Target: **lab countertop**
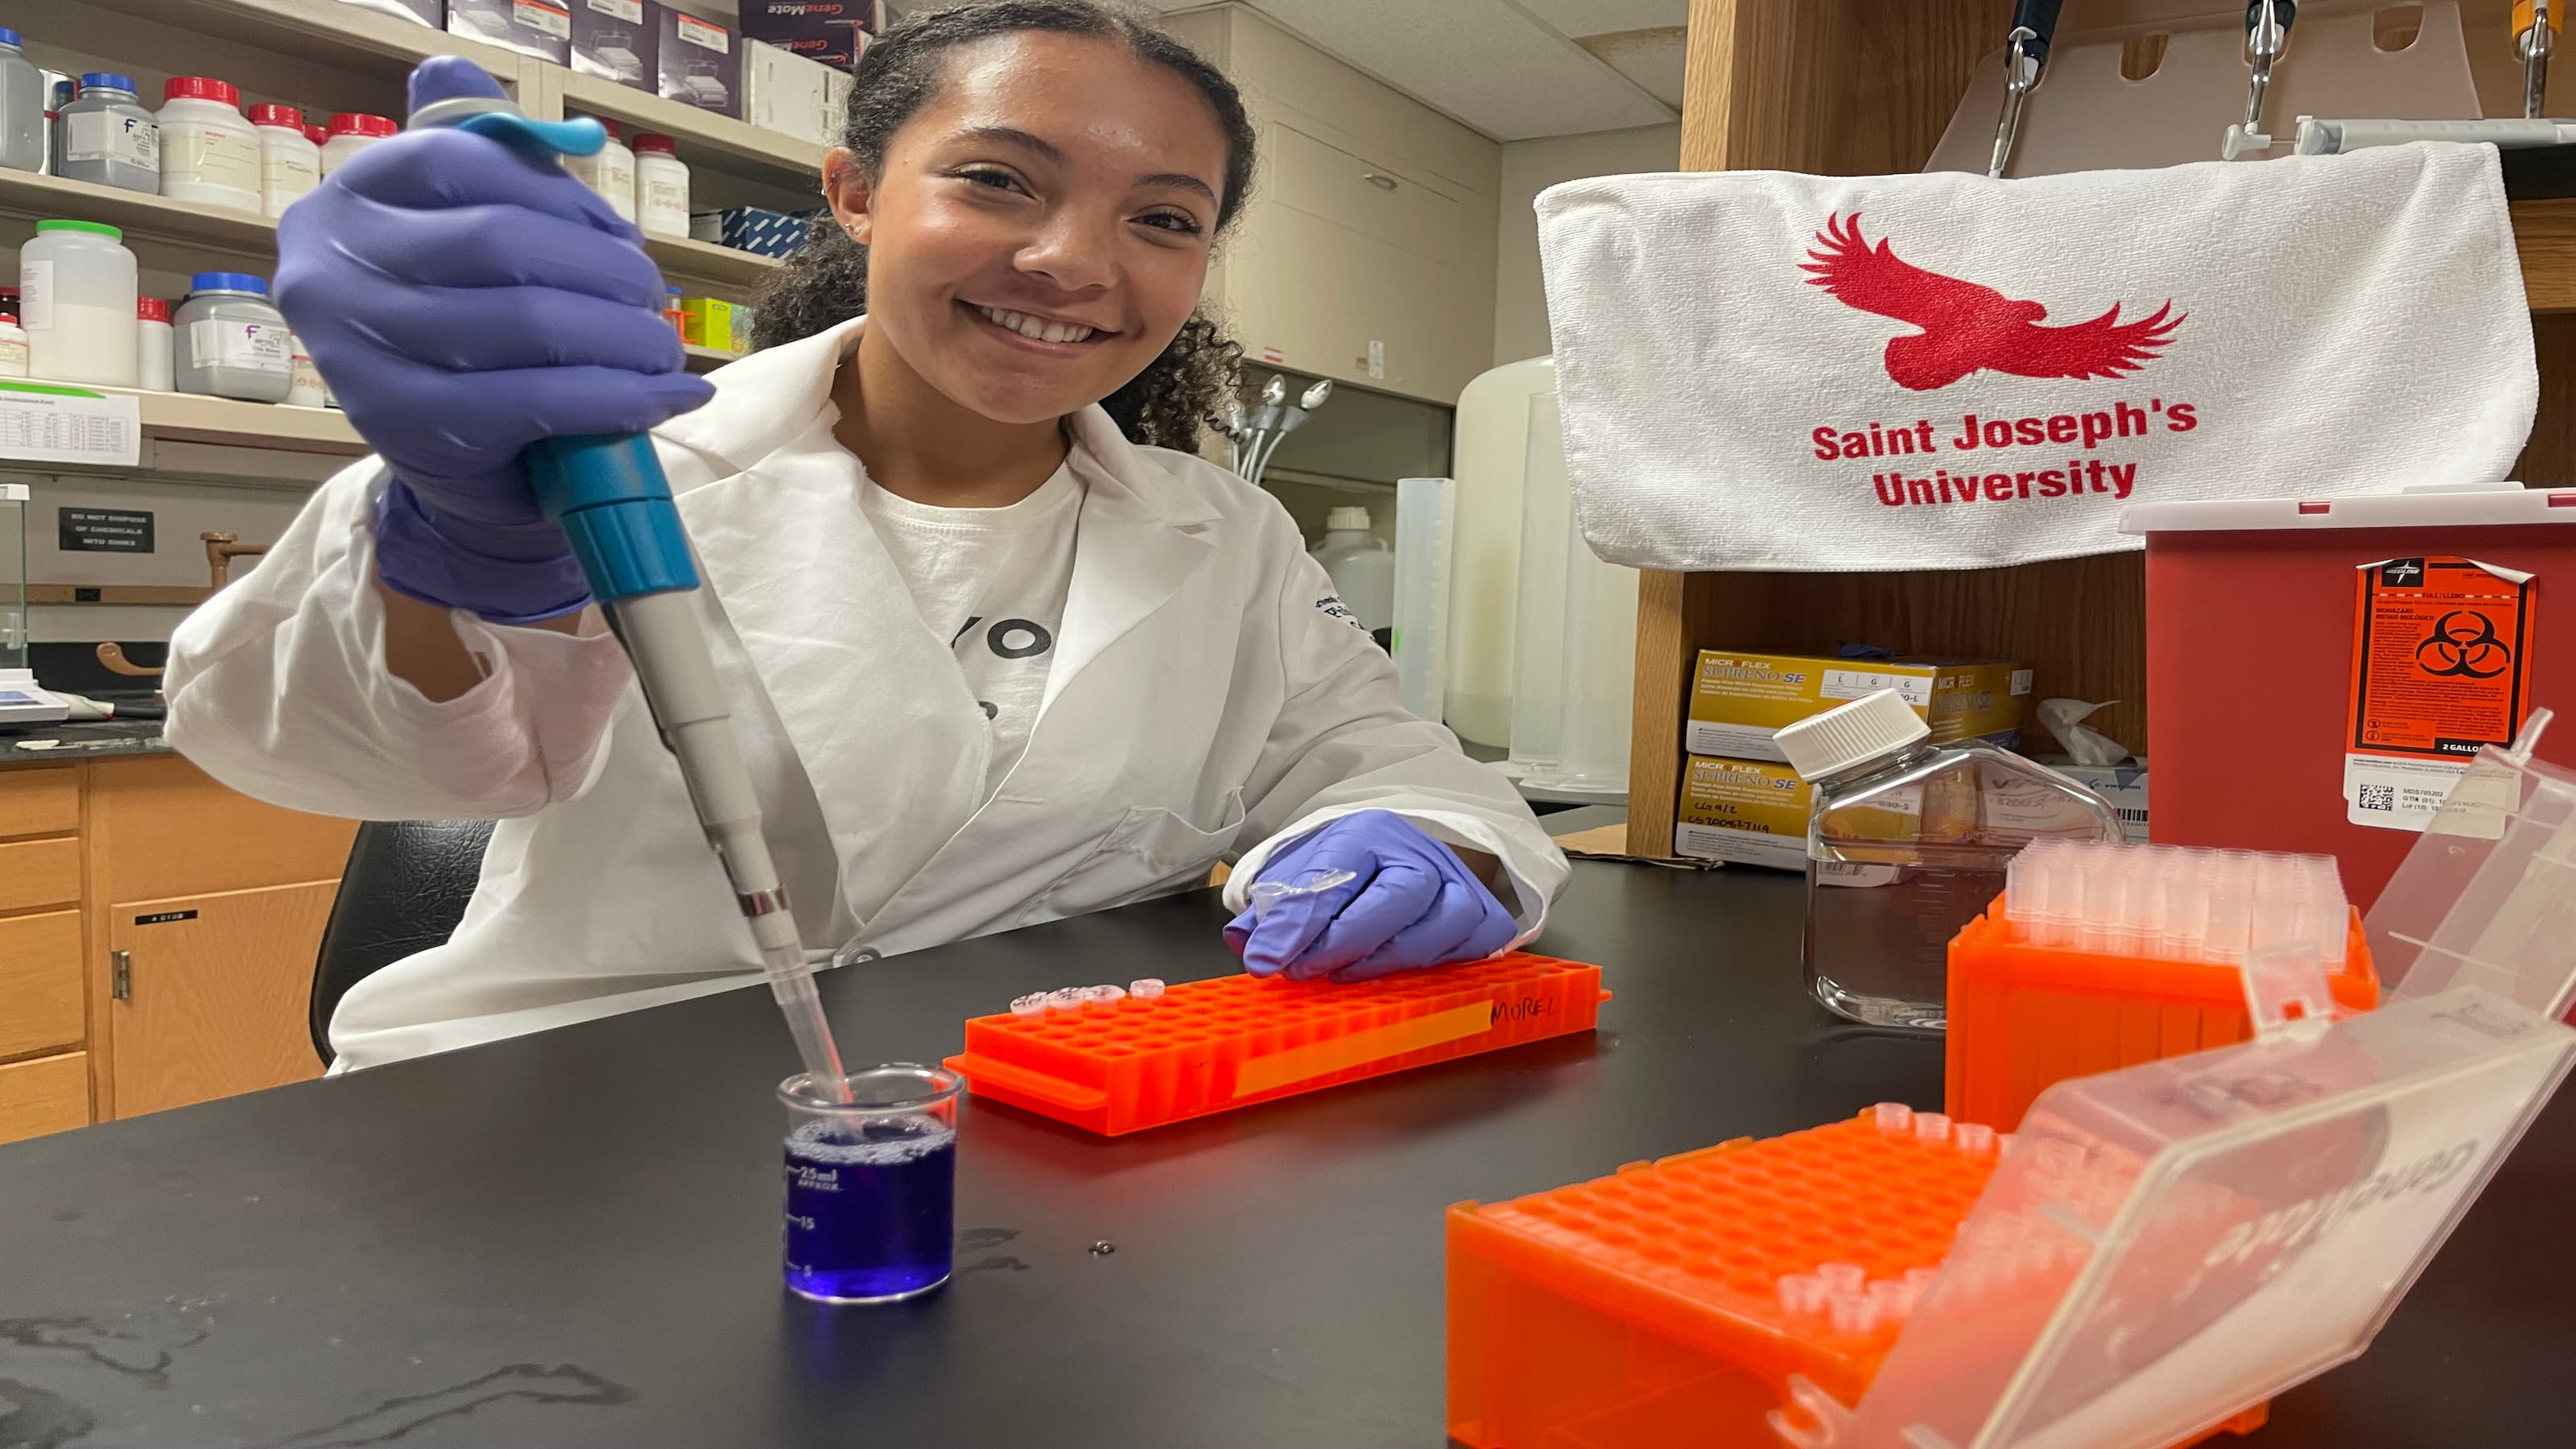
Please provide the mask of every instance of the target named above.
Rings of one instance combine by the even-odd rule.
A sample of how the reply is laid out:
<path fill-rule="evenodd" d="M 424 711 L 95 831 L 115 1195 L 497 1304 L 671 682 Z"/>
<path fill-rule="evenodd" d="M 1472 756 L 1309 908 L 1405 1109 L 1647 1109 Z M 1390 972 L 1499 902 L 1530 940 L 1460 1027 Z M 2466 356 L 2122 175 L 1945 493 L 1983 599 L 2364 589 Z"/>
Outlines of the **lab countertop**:
<path fill-rule="evenodd" d="M 173 751 L 162 739 L 162 720 L 110 720 L 90 723 L 17 726 L 0 726 L 0 766 L 73 762 L 106 758 L 167 754 Z M 30 743 L 43 748 L 21 748 Z"/>
<path fill-rule="evenodd" d="M 1801 1129 L 1888 1098 L 1938 1106 L 1940 1045 L 1837 1026 L 1801 995 L 1799 880 L 1782 874 L 1580 863 L 1543 947 L 1606 966 L 1602 1029 L 1111 1141 L 971 1100 L 961 1123 L 958 1277 L 942 1292 L 896 1308 L 824 1310 L 778 1289 L 780 1080 L 794 1064 L 767 992 L 755 988 L 449 1055 L 0 1147 L 0 1441 L 65 1446 L 672 1446 L 940 1445 L 971 1449 L 1431 1449 L 1443 1443 L 1443 1220 L 1447 1204 L 1510 1197 L 1731 1138 Z M 2576 1106 L 2562 1098 L 2530 1132 L 2366 1358 L 2285 1395 L 2251 1449 L 2565 1445 L 2564 1345 L 2576 1339 L 2576 1257 L 2561 1249 L 2576 1160 Z M 1031 990 L 1148 974 L 1186 980 L 1236 969 L 1217 936 L 1223 909 L 1205 891 L 830 973 L 821 987 L 851 1061 L 934 1060 L 960 1048 L 963 1020 Z"/>

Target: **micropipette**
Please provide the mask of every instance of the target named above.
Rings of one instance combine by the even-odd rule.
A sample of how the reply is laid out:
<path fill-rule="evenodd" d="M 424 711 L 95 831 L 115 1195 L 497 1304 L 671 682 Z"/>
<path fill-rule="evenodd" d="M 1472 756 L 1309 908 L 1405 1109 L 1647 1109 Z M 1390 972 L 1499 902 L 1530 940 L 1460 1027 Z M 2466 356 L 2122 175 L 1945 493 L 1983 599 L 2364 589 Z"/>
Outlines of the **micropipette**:
<path fill-rule="evenodd" d="M 846 1078 L 786 896 L 761 830 L 759 803 L 735 736 L 694 599 L 700 581 L 670 490 L 648 436 L 602 436 L 548 438 L 524 456 L 541 512 L 562 527 L 605 618 L 627 652 L 662 740 L 675 758 L 692 805 L 747 919 L 770 985 L 795 1039 L 814 1096 L 836 1102 L 850 1101 Z M 550 166 L 559 155 L 594 155 L 605 143 L 605 128 L 593 120 L 541 123 L 498 96 L 462 95 L 415 108 L 408 122 L 413 129 L 447 126 L 473 131 Z M 476 69 L 461 57 L 437 57 L 413 72 L 415 96 L 445 68 Z"/>

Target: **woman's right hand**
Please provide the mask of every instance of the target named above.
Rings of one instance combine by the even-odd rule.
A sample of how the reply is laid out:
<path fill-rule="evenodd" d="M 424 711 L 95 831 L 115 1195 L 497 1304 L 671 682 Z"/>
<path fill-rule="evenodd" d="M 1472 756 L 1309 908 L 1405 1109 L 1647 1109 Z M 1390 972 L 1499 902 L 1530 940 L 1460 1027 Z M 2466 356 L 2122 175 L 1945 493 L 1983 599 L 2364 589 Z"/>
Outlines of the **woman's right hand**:
<path fill-rule="evenodd" d="M 560 166 L 528 160 L 498 141 L 451 128 L 389 137 L 350 161 L 281 218 L 276 300 L 354 425 L 393 473 L 377 517 L 378 575 L 386 589 L 428 603 L 515 624 L 564 615 L 588 603 L 588 591 L 561 531 L 539 514 L 519 455 L 544 437 L 643 432 L 708 400 L 712 386 L 685 371 L 680 339 L 662 314 L 664 286 L 635 229 Z M 500 95 L 498 85 L 470 62 L 443 56 L 413 73 L 412 109 L 457 95 Z"/>

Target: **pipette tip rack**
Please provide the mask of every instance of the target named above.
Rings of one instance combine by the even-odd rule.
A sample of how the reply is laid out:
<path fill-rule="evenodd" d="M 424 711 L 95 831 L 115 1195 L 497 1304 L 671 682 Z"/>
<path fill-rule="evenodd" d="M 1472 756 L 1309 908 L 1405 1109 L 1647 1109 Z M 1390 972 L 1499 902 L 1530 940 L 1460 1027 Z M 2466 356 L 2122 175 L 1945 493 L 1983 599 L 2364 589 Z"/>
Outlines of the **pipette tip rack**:
<path fill-rule="evenodd" d="M 2010 1131 L 2044 1089 L 2058 1081 L 2242 1042 L 2252 1035 L 2241 971 L 2246 955 L 2294 945 L 2313 945 L 2337 1008 L 2349 1012 L 2375 1008 L 2380 991 L 2359 914 L 2349 906 L 2330 858 L 2165 847 L 2042 843 L 2022 852 L 2008 873 L 2006 894 L 1956 936 L 1948 949 L 1945 1106 L 1953 1116 Z"/>
<path fill-rule="evenodd" d="M 1124 988 L 1072 988 L 1014 1002 L 1012 1011 L 968 1020 L 963 1052 L 945 1063 L 966 1078 L 973 1093 L 1110 1137 L 1594 1027 L 1600 1004 L 1611 999 L 1595 966 L 1516 952 L 1498 959 L 1403 973 L 1364 983 L 1301 982 L 1236 975 L 1171 985 L 1145 980 Z"/>
<path fill-rule="evenodd" d="M 1493 1205 L 1457 1204 L 1447 1212 L 1449 1435 L 1474 1449 L 1512 1449 L 1541 1444 L 1774 1444 L 1765 1416 L 1790 1403 L 1789 1377 L 1799 1375 L 1847 1405 L 1858 1403 L 1934 1278 L 2012 1140 L 1990 1129 L 1888 1102 L 1844 1121 L 1760 1141 L 1742 1139 L 1650 1163 L 1628 1164 L 1613 1175 Z M 2264 1421 L 2261 1406 L 2220 1427 L 2244 1433 Z"/>

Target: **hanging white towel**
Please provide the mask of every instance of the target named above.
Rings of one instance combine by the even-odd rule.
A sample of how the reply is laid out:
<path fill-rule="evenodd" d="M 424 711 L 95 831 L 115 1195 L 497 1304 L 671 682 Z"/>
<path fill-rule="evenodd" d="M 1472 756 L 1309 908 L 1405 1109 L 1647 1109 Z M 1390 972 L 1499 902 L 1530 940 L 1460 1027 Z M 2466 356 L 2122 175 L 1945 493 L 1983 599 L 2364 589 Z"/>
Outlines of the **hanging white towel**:
<path fill-rule="evenodd" d="M 1616 564 L 1671 570 L 1876 570 L 1989 566 L 2134 549 L 2115 521 L 2130 502 L 2292 497 L 2325 499 L 2506 477 L 2529 429 L 2538 396 L 2529 318 L 2494 150 L 2419 144 L 2342 155 L 1999 180 L 1949 174 L 1846 178 L 1758 172 L 1617 176 L 1556 185 L 1536 202 L 1569 466 L 1584 536 Z"/>

